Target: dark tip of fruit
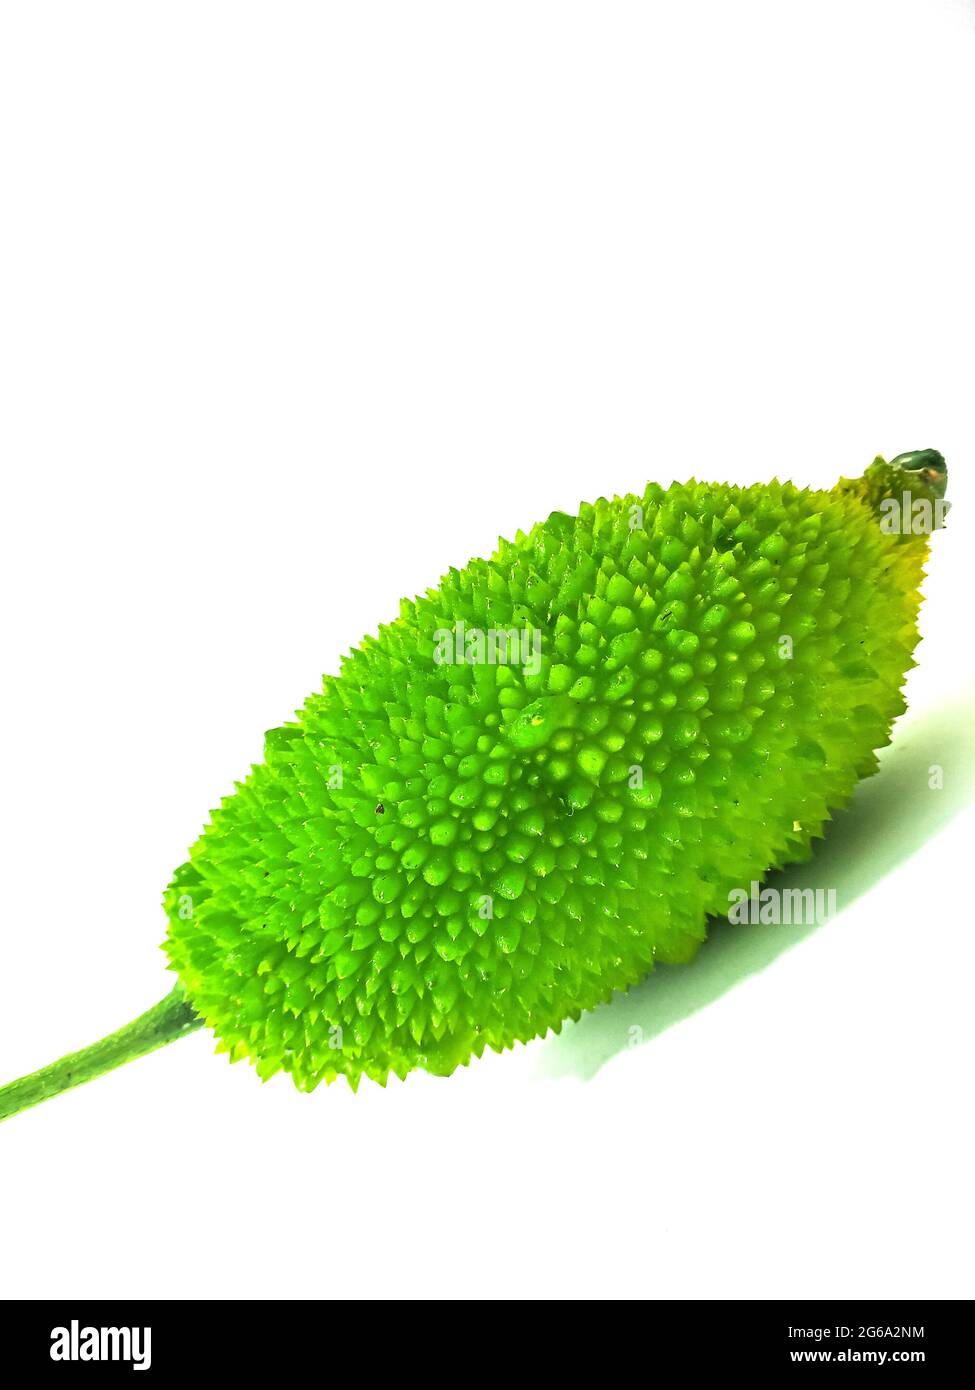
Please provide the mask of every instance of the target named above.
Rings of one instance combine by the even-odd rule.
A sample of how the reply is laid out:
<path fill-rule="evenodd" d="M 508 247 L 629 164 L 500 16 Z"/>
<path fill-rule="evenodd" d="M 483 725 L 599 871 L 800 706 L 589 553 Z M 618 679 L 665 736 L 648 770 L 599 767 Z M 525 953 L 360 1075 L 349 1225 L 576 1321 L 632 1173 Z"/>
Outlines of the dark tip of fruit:
<path fill-rule="evenodd" d="M 891 461 L 891 467 L 898 467 L 903 471 L 925 482 L 935 497 L 944 498 L 947 485 L 947 466 L 944 458 L 939 451 L 932 449 L 926 449 L 900 454 Z"/>

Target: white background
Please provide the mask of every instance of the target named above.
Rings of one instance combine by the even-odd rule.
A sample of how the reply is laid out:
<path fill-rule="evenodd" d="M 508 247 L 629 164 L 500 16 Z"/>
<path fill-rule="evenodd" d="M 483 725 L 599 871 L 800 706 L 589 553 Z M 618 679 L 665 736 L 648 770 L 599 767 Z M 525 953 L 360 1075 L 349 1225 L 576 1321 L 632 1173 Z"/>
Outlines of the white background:
<path fill-rule="evenodd" d="M 841 913 L 818 931 L 725 927 L 691 967 L 667 971 L 556 1037 L 442 1078 L 300 1094 L 219 1057 L 202 1032 L 0 1128 L 0 1292 L 9 1296 L 972 1296 L 972 1237 L 972 662 L 975 5 L 941 0 L 697 3 L 11 3 L 0 8 L 0 345 L 3 623 L 0 971 L 0 1078 L 11 1079 L 119 1025 L 166 993 L 160 892 L 213 806 L 341 654 L 444 572 L 557 507 L 691 475 L 751 482 L 777 475 L 823 487 L 884 454 L 931 445 L 947 454 L 955 509 L 930 565 L 920 662 L 894 745 L 798 882 L 835 884 Z M 931 764 L 944 766 L 945 789 L 928 790 Z"/>

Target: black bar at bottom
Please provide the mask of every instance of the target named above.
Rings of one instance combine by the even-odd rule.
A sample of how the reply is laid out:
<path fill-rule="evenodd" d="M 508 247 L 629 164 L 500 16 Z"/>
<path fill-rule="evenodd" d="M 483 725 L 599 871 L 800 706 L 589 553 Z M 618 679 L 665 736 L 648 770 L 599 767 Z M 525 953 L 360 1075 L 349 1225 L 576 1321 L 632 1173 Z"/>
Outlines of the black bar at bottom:
<path fill-rule="evenodd" d="M 579 1373 L 582 1353 L 596 1357 L 601 1382 L 627 1380 L 641 1367 L 649 1379 L 664 1369 L 691 1375 L 707 1371 L 817 1374 L 837 1368 L 869 1367 L 880 1379 L 934 1369 L 946 1374 L 967 1364 L 973 1341 L 971 1301 L 640 1302 L 614 1315 L 612 1304 L 593 1302 L 588 1313 L 550 1331 L 546 1324 L 563 1320 L 543 1298 L 531 1303 L 516 1327 L 508 1302 L 498 1311 L 479 1299 L 467 1314 L 461 1297 L 449 1306 L 406 1298 L 374 1306 L 354 1301 L 13 1301 L 0 1307 L 3 1371 L 16 1366 L 18 1385 L 48 1374 L 67 1385 L 76 1377 L 150 1375 L 167 1382 L 204 1386 L 220 1375 L 243 1374 L 249 1381 L 274 1376 L 274 1384 L 307 1385 L 309 1372 L 322 1381 L 394 1374 L 411 1382 L 461 1381 L 495 1371 L 506 1375 Z"/>

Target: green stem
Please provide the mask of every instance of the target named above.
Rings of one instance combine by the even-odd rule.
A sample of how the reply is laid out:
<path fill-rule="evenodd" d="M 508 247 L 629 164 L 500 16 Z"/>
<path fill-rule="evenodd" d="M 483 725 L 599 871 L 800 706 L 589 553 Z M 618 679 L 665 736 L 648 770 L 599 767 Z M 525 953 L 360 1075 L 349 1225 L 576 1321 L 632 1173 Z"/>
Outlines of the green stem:
<path fill-rule="evenodd" d="M 171 993 L 149 1010 L 111 1035 L 75 1053 L 68 1054 L 60 1060 L 0 1088 L 0 1121 L 69 1089 L 96 1078 L 104 1073 L 150 1052 L 202 1026 L 203 1020 L 196 1014 L 178 984 Z"/>
<path fill-rule="evenodd" d="M 852 479 L 841 478 L 833 490 L 840 494 L 853 495 L 880 516 L 882 504 L 892 499 L 900 503 L 906 492 L 910 497 L 924 499 L 932 509 L 932 517 L 940 516 L 934 525 L 940 526 L 949 506 L 944 501 L 947 484 L 947 468 L 943 456 L 934 449 L 923 449 L 899 455 L 889 463 L 881 457 L 876 458 L 860 478 Z M 897 535 L 911 543 L 919 533 L 910 524 Z M 933 526 L 922 534 L 928 537 Z"/>

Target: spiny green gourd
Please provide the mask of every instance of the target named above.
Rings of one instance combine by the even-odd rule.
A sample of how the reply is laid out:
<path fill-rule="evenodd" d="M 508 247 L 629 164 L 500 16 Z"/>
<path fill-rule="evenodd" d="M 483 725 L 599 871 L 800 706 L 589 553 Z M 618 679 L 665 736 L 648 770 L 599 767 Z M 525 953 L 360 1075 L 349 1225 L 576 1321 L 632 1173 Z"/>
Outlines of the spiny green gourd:
<path fill-rule="evenodd" d="M 180 981 L 169 1010 L 174 1034 L 204 1020 L 233 1059 L 250 1058 L 263 1079 L 284 1069 L 304 1091 L 344 1074 L 352 1086 L 421 1068 L 444 1075 L 481 1053 L 540 1036 L 639 980 L 658 963 L 689 962 L 705 937 L 708 916 L 728 913 L 729 894 L 785 863 L 801 860 L 888 741 L 917 638 L 918 589 L 932 525 L 911 510 L 943 506 L 945 463 L 934 450 L 873 463 L 863 477 L 817 492 L 776 481 L 747 488 L 691 482 L 558 512 L 444 579 L 351 653 L 291 721 L 267 733 L 264 759 L 218 808 L 165 893 L 168 958 Z"/>

